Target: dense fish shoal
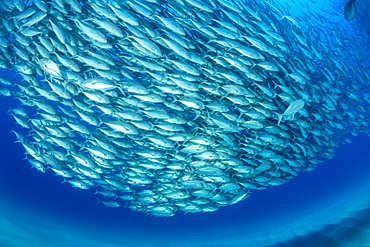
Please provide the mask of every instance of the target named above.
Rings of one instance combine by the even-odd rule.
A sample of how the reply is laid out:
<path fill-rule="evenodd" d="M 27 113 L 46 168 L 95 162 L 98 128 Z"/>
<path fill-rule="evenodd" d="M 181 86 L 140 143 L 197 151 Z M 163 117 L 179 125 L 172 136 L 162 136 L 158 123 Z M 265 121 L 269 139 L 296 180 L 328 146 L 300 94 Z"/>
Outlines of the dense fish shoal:
<path fill-rule="evenodd" d="M 248 198 L 253 191 L 283 184 L 304 171 L 311 171 L 320 163 L 334 155 L 334 148 L 349 141 L 348 135 L 368 131 L 368 109 L 370 96 L 367 84 L 369 76 L 357 68 L 363 67 L 359 54 L 368 54 L 364 43 L 367 36 L 356 31 L 355 35 L 346 35 L 346 29 L 323 15 L 311 13 L 295 18 L 280 3 L 252 0 L 130 0 L 122 1 L 72 0 L 42 1 L 4 0 L 1 6 L 0 53 L 0 68 L 15 70 L 24 79 L 14 82 L 2 76 L 0 94 L 18 99 L 21 105 L 9 111 L 22 129 L 13 131 L 25 149 L 28 160 L 33 167 L 42 172 L 51 169 L 74 187 L 97 190 L 99 201 L 109 207 L 125 207 L 156 216 L 173 216 L 178 209 L 186 213 L 211 212 Z M 354 54 L 352 45 L 359 49 L 359 53 Z"/>

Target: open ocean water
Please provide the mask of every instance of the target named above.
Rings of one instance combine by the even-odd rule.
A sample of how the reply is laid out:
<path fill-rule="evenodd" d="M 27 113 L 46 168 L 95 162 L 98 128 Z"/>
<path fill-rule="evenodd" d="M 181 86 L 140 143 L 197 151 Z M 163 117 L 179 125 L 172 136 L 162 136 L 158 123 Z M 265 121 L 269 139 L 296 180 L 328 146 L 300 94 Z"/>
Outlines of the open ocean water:
<path fill-rule="evenodd" d="M 173 217 L 155 217 L 142 212 L 136 212 L 124 207 L 112 208 L 97 202 L 96 189 L 83 190 L 73 187 L 49 168 L 43 173 L 33 169 L 25 157 L 25 150 L 11 131 L 15 129 L 26 136 L 28 132 L 20 128 L 8 111 L 19 106 L 19 101 L 10 97 L 0 97 L 0 247 L 27 247 L 31 246 L 44 247 L 116 247 L 120 246 L 129 247 L 194 247 L 255 247 L 262 246 L 295 247 L 345 247 L 370 246 L 370 137 L 363 133 L 349 135 L 348 142 L 335 149 L 335 156 L 319 164 L 317 168 L 310 172 L 300 171 L 298 176 L 281 185 L 254 191 L 250 197 L 235 204 L 223 207 L 214 212 L 200 213 L 185 213 L 179 210 Z M 345 1 L 291 1 L 287 0 L 279 2 L 291 11 L 291 16 L 299 16 L 301 11 L 314 11 L 319 7 L 336 17 L 335 21 L 342 22 L 349 26 L 347 35 L 353 34 L 360 30 L 365 33 L 370 30 L 368 10 L 370 6 L 365 1 L 357 0 L 357 15 L 349 24 L 341 14 L 345 5 Z M 15 83 L 23 79 L 13 71 L 1 68 L 0 75 L 7 78 Z M 351 68 L 366 74 L 368 67 Z M 365 65 L 370 61 L 368 57 L 360 57 Z M 307 10 L 303 4 L 309 4 L 313 10 Z M 353 55 L 360 44 L 354 44 Z M 360 58 L 354 55 L 352 59 L 347 57 L 345 61 Z M 319 31 L 325 31 L 325 27 L 320 27 Z"/>

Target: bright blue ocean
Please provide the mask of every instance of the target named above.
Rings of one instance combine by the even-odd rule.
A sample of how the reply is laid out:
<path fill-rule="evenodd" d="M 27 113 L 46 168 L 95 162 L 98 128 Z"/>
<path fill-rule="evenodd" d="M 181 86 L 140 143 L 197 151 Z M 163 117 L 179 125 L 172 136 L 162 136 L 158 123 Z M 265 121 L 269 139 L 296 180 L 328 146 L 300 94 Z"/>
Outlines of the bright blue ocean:
<path fill-rule="evenodd" d="M 300 173 L 297 177 L 282 185 L 254 192 L 251 197 L 234 205 L 220 208 L 217 212 L 188 214 L 179 211 L 174 217 L 155 217 L 123 208 L 111 208 L 97 203 L 95 189 L 85 190 L 73 188 L 50 169 L 44 174 L 33 169 L 25 158 L 24 149 L 20 143 L 14 143 L 17 137 L 9 131 L 15 128 L 14 118 L 7 113 L 9 109 L 18 106 L 20 102 L 0 95 L 0 247 L 7 247 L 99 247 L 115 247 L 119 246 L 130 247 L 178 247 L 256 247 L 260 246 L 303 247 L 370 246 L 370 238 L 367 234 L 370 230 L 370 195 L 370 137 L 364 134 L 349 137 L 352 142 L 335 149 L 335 157 L 322 163 L 313 171 Z M 355 25 L 366 28 L 365 24 L 369 17 L 364 11 L 365 4 L 359 0 L 357 17 L 353 20 Z M 12 71 L 1 70 L 0 75 L 15 80 L 19 79 Z M 317 4 L 326 7 L 324 1 L 317 0 Z M 299 7 L 286 1 L 299 11 Z M 341 0 L 339 6 L 345 5 Z"/>
<path fill-rule="evenodd" d="M 3 246 L 162 246 L 258 246 L 262 244 L 273 244 L 280 239 L 289 241 L 275 246 L 347 246 L 342 243 L 367 243 L 368 239 L 362 239 L 362 234 L 367 231 L 366 221 L 369 204 L 368 191 L 370 172 L 369 159 L 370 138 L 362 134 L 356 137 L 351 137 L 352 143 L 337 149 L 335 158 L 322 163 L 315 171 L 302 173 L 298 177 L 283 185 L 256 192 L 249 198 L 235 205 L 223 208 L 216 212 L 205 214 L 180 214 L 175 217 L 165 218 L 156 218 L 133 212 L 129 209 L 109 208 L 97 203 L 93 190 L 86 191 L 70 187 L 68 184 L 61 184 L 62 180 L 49 171 L 45 175 L 30 168 L 29 163 L 25 160 L 22 145 L 14 143 L 16 137 L 8 131 L 14 126 L 13 118 L 6 113 L 12 102 L 2 97 L 0 102 L 1 128 L 0 158 L 1 162 L 0 180 L 1 196 L 1 209 L 0 240 Z"/>

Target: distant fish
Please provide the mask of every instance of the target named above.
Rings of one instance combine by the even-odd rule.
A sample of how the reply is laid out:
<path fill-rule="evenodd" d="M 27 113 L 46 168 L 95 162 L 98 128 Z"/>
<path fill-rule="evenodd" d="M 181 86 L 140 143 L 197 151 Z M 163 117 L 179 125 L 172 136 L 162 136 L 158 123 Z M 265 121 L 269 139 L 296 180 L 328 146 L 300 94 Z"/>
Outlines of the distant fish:
<path fill-rule="evenodd" d="M 355 17 L 356 11 L 356 6 L 355 4 L 356 0 L 350 0 L 350 1 L 346 3 L 344 10 L 345 19 L 349 21 L 353 19 Z"/>

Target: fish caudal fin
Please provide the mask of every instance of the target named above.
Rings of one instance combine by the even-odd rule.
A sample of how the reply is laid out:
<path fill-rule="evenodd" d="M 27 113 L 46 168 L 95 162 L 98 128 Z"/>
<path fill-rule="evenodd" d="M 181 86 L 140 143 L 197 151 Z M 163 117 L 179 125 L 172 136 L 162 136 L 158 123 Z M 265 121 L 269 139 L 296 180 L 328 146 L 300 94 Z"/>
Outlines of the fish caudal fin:
<path fill-rule="evenodd" d="M 280 125 L 281 121 L 282 121 L 283 115 L 282 114 L 278 114 L 278 124 L 276 125 Z"/>

